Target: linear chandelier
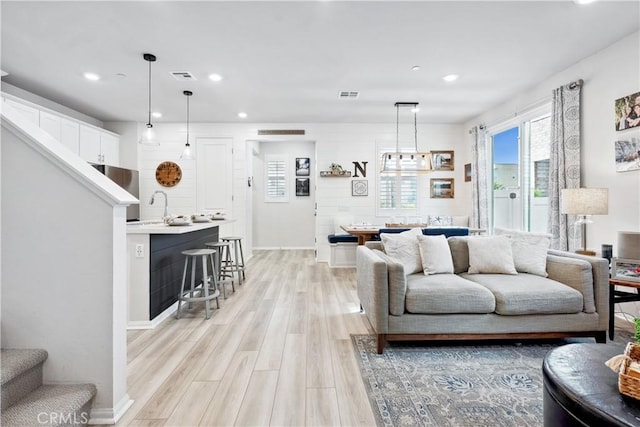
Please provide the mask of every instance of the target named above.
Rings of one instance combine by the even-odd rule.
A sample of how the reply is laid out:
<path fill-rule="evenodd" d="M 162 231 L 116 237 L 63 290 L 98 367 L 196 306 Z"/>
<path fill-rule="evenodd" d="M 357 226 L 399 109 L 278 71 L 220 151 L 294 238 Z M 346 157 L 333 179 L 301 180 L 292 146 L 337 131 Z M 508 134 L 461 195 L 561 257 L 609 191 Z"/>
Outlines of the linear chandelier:
<path fill-rule="evenodd" d="M 383 153 L 381 161 L 381 172 L 408 172 L 425 173 L 432 171 L 431 160 L 431 152 L 419 152 L 417 142 L 417 122 L 418 102 L 395 102 L 396 114 L 396 151 Z M 399 146 L 399 116 L 401 107 L 411 107 L 414 117 L 414 151 L 401 152 Z"/>

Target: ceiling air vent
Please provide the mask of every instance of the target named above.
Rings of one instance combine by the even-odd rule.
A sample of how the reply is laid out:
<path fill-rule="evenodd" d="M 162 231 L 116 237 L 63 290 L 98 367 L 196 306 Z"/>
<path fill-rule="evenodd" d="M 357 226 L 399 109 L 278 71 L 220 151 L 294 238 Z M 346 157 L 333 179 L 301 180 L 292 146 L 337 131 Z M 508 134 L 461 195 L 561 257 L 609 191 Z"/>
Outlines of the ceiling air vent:
<path fill-rule="evenodd" d="M 191 72 L 185 71 L 181 71 L 183 72 L 170 72 L 170 73 L 176 80 L 181 81 L 193 81 L 197 80 L 193 75 Z"/>
<path fill-rule="evenodd" d="M 258 135 L 305 135 L 305 130 L 301 129 L 286 129 L 282 130 L 274 129 L 269 129 L 267 130 L 258 130 Z"/>
<path fill-rule="evenodd" d="M 340 91 L 338 97 L 340 99 L 354 99 L 358 98 L 359 94 L 359 92 L 357 91 Z"/>

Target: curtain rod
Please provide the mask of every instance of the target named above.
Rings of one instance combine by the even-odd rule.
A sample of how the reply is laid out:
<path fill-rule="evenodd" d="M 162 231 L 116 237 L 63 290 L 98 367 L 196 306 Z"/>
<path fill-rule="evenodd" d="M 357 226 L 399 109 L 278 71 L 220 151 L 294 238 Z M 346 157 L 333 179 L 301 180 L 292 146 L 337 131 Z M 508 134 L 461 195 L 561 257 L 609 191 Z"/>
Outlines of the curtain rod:
<path fill-rule="evenodd" d="M 550 96 L 540 99 L 519 109 L 519 111 L 514 112 L 513 115 L 510 115 L 498 120 L 495 120 L 488 125 L 486 124 L 480 124 L 477 126 L 481 129 L 485 129 L 494 125 L 508 120 L 517 117 L 521 115 L 529 110 L 536 108 L 540 106 L 544 103 L 550 100 Z M 584 83 L 583 79 L 579 79 L 569 83 L 567 85 L 570 89 L 574 89 L 577 87 L 581 87 Z M 469 134 L 473 134 L 474 130 L 473 128 L 469 130 Z"/>

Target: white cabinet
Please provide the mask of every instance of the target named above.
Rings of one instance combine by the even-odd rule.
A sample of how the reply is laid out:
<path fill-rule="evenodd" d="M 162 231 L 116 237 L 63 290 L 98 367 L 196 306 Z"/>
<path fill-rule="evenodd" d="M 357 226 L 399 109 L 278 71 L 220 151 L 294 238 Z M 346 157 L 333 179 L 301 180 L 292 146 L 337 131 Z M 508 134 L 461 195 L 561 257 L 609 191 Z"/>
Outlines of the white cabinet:
<path fill-rule="evenodd" d="M 5 97 L 5 102 L 17 110 L 26 118 L 31 122 L 37 126 L 39 126 L 39 110 L 33 107 L 13 100 Z"/>
<path fill-rule="evenodd" d="M 102 163 L 113 166 L 119 166 L 119 138 L 112 134 L 106 132 L 100 131 L 100 138 L 102 158 Z"/>
<path fill-rule="evenodd" d="M 76 154 L 79 154 L 79 130 L 80 126 L 78 122 L 66 119 L 61 117 L 60 122 L 60 137 L 59 141 L 66 146 L 72 151 Z"/>
<path fill-rule="evenodd" d="M 80 125 L 80 156 L 85 160 L 91 163 L 104 164 L 115 166 L 119 166 L 119 138 L 114 135 L 86 125 Z"/>
<path fill-rule="evenodd" d="M 40 111 L 40 128 L 49 134 L 64 145 L 68 147 L 74 154 L 79 154 L 79 123 L 45 111 Z"/>

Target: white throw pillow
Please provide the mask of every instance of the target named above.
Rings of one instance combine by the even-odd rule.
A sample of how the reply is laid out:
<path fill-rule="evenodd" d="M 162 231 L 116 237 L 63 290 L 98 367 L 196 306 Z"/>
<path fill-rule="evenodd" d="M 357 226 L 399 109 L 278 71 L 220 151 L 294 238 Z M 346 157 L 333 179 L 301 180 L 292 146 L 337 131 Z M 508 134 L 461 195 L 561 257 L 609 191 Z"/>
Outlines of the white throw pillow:
<path fill-rule="evenodd" d="M 428 226 L 449 226 L 453 225 L 453 220 L 452 216 L 434 215 L 430 215 L 428 218 Z"/>
<path fill-rule="evenodd" d="M 546 271 L 547 253 L 551 243 L 551 234 L 543 233 L 526 232 L 495 227 L 494 230 L 495 235 L 507 236 L 511 239 L 514 264 L 518 272 L 529 273 L 545 277 L 549 276 Z"/>
<path fill-rule="evenodd" d="M 510 239 L 505 236 L 493 236 L 489 237 L 481 236 L 471 237 L 467 240 L 469 251 L 469 268 L 468 273 L 472 274 L 481 273 L 518 274 L 514 265 Z"/>
<path fill-rule="evenodd" d="M 399 262 L 404 266 L 404 270 L 406 274 L 411 274 L 422 271 L 422 262 L 418 245 L 417 236 L 421 235 L 421 229 L 417 228 L 412 229 L 399 233 L 381 233 L 380 236 L 383 243 L 385 253 Z"/>
<path fill-rule="evenodd" d="M 417 236 L 422 264 L 422 268 L 425 275 L 445 273 L 453 273 L 454 271 L 452 256 L 447 238 L 443 235 L 428 236 L 422 235 Z"/>

